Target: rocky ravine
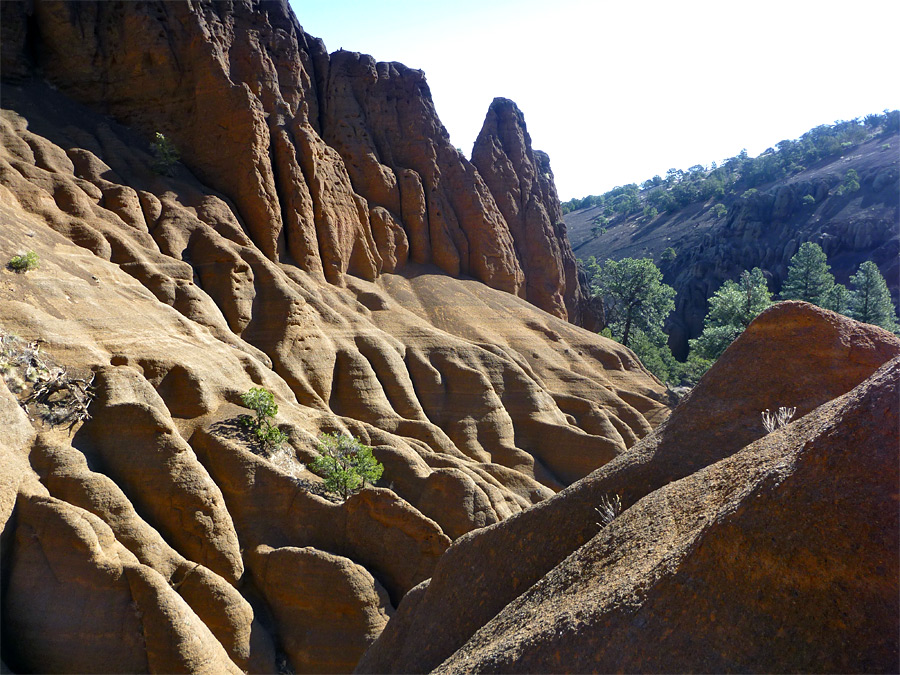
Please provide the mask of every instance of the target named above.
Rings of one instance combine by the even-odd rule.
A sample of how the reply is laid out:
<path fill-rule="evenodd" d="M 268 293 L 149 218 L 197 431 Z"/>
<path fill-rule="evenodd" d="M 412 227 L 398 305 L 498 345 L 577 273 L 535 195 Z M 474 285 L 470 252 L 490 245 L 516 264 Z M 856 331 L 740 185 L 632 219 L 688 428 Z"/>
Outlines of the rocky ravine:
<path fill-rule="evenodd" d="M 762 315 L 670 417 L 661 385 L 623 348 L 575 325 L 580 307 L 547 159 L 531 147 L 521 114 L 510 101 L 495 100 L 470 164 L 448 145 L 420 72 L 348 52 L 332 54 L 302 30 L 282 2 L 158 3 L 3 2 L 2 13 L 3 108 L 0 121 L 0 261 L 33 249 L 41 265 L 28 273 L 0 270 L 0 328 L 4 376 L 0 380 L 0 565 L 2 670 L 16 672 L 291 672 L 518 670 L 897 670 L 898 339 L 884 332 L 799 303 L 781 304 Z M 343 502 L 328 498 L 307 468 L 320 432 L 349 432 L 371 445 L 386 469 L 382 481 Z M 45 424 L 24 400 L 31 388 L 16 349 L 94 382 L 90 419 L 69 428 Z M 238 423 L 242 393 L 257 385 L 274 392 L 287 445 L 278 453 L 256 445 Z M 155 174 L 146 139 L 157 129 L 174 138 L 185 160 L 168 178 Z M 797 423 L 764 437 L 758 412 L 782 404 L 798 406 Z M 598 529 L 595 505 L 615 493 L 627 508 L 610 526 Z"/>
<path fill-rule="evenodd" d="M 28 273 L 0 272 L 0 333 L 17 349 L 34 349 L 75 377 L 95 378 L 91 419 L 70 429 L 49 426 L 19 405 L 32 386 L 19 379 L 8 351 L 0 387 L 0 494 L 3 667 L 18 672 L 276 672 L 345 672 L 352 669 L 409 591 L 428 578 L 452 540 L 526 509 L 627 451 L 666 417 L 665 392 L 626 349 L 574 325 L 581 302 L 546 160 L 532 150 L 519 111 L 497 103 L 479 143 L 492 149 L 484 177 L 448 144 L 420 72 L 345 51 L 328 56 L 322 44 L 304 33 L 283 3 L 2 3 L 3 110 L 0 117 L 0 261 L 33 249 L 41 265 Z M 386 469 L 382 481 L 341 503 L 322 497 L 321 480 L 306 470 L 320 432 L 349 432 L 371 445 Z M 288 445 L 274 455 L 250 441 L 238 424 L 242 393 L 257 385 L 274 392 Z M 184 159 L 169 178 L 153 173 L 147 137 L 158 129 L 174 140 Z"/>

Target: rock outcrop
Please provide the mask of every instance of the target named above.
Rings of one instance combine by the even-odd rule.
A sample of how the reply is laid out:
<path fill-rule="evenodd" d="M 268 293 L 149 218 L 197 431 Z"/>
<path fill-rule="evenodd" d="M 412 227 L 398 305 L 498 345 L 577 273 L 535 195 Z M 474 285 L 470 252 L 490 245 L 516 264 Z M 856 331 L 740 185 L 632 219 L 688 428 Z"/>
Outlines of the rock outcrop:
<path fill-rule="evenodd" d="M 240 0 L 228 3 L 2 2 L 3 109 L 0 113 L 0 262 L 32 250 L 40 264 L 26 273 L 0 269 L 0 579 L 2 668 L 18 672 L 333 672 L 438 668 L 591 669 L 577 637 L 603 658 L 601 669 L 657 667 L 659 654 L 635 649 L 611 661 L 594 626 L 616 627 L 613 604 L 591 605 L 579 583 L 630 599 L 655 632 L 663 618 L 674 626 L 670 644 L 677 655 L 693 621 L 714 655 L 694 669 L 886 669 L 896 648 L 896 471 L 885 458 L 896 449 L 896 372 L 877 368 L 900 352 L 900 341 L 886 333 L 798 303 L 779 305 L 760 317 L 671 416 L 664 389 L 626 348 L 577 326 L 579 301 L 548 165 L 530 146 L 522 117 L 510 104 L 495 103 L 479 145 L 484 174 L 448 144 L 421 73 L 348 52 L 332 54 L 302 30 L 284 2 Z M 346 433 L 369 445 L 385 469 L 380 481 L 341 501 L 309 469 L 321 433 Z M 288 440 L 267 448 L 242 423 L 244 393 L 257 386 L 270 391 L 279 409 L 273 421 Z M 730 542 L 750 542 L 757 556 L 733 564 L 747 582 L 734 603 L 721 591 L 732 579 L 709 561 L 735 558 Z M 759 410 L 796 404 L 801 420 L 763 439 Z M 158 130 L 172 140 L 185 160 L 160 172 L 148 139 Z M 629 508 L 598 535 L 595 505 L 614 492 Z M 63 387 L 39 403 L 30 398 L 40 382 L 81 382 L 91 393 L 71 400 Z M 743 652 L 703 613 L 708 607 L 750 635 Z M 775 577 L 788 578 L 816 614 L 803 624 Z M 563 648 L 568 662 L 547 662 L 529 644 Z M 755 649 L 762 637 L 786 641 L 774 660 Z M 862 657 L 834 638 L 838 629 L 859 639 Z M 756 611 L 758 630 L 736 615 L 739 602 Z M 755 588 L 771 590 L 777 608 L 745 595 Z M 832 580 L 833 607 L 822 600 L 821 579 Z M 700 600 L 681 616 L 685 587 Z M 520 606 L 554 623 L 523 621 Z M 624 654 L 626 630 L 607 638 Z M 873 449 L 854 467 L 848 458 L 861 447 Z M 551 608 L 542 589 L 568 600 Z M 585 607 L 569 622 L 570 597 Z M 850 597 L 874 607 L 863 616 Z"/>
<path fill-rule="evenodd" d="M 534 304 L 555 315 L 570 318 L 576 323 L 582 324 L 586 305 L 581 293 L 574 254 L 569 245 L 560 204 L 546 153 L 533 150 L 523 115 L 514 102 L 496 97 L 489 108 L 485 122 L 473 148 L 472 161 L 494 195 L 501 212 L 509 226 L 526 281 L 526 298 Z"/>
<path fill-rule="evenodd" d="M 0 261 L 32 249 L 41 262 L 29 273 L 0 270 L 0 416 L 3 619 L 2 660 L 12 671 L 78 671 L 346 672 L 379 635 L 402 600 L 428 579 L 452 540 L 517 514 L 628 450 L 667 417 L 664 390 L 627 349 L 567 322 L 565 303 L 550 315 L 524 300 L 527 279 L 503 214 L 477 170 L 448 145 L 420 73 L 346 52 L 328 56 L 322 44 L 302 32 L 284 3 L 10 3 L 2 3 L 4 80 L 0 136 Z M 350 433 L 369 445 L 385 468 L 383 479 L 341 503 L 306 468 L 323 432 Z M 67 430 L 20 408 L 45 360 L 94 385 L 89 418 Z M 280 409 L 275 421 L 289 439 L 278 451 L 262 447 L 240 424 L 242 394 L 254 386 L 271 390 Z M 146 138 L 158 129 L 174 142 L 185 161 L 160 174 Z"/>
<path fill-rule="evenodd" d="M 828 459 L 812 453 L 806 461 L 814 467 L 842 460 L 848 486 L 841 492 L 839 477 L 829 476 L 826 488 L 809 481 L 807 499 L 820 499 L 836 531 L 835 556 L 823 565 L 853 568 L 854 550 L 863 548 L 884 566 L 869 568 L 862 583 L 877 587 L 885 612 L 872 622 L 856 613 L 843 644 L 859 631 L 870 644 L 896 642 L 898 612 L 896 593 L 896 509 L 891 506 L 897 492 L 897 363 L 900 341 L 891 334 L 804 303 L 777 304 L 755 320 L 662 426 L 628 452 L 571 487 L 522 514 L 457 541 L 441 559 L 430 582 L 418 588 L 401 604 L 393 621 L 360 663 L 359 672 L 427 672 L 441 665 L 452 670 L 508 670 L 530 672 L 630 669 L 637 670 L 721 671 L 751 662 L 753 670 L 867 670 L 867 659 L 833 647 L 828 621 L 839 622 L 841 609 L 817 626 L 806 625 L 803 601 L 779 609 L 784 634 L 806 630 L 803 640 L 823 648 L 819 663 L 808 653 L 778 653 L 765 660 L 768 637 L 759 632 L 744 646 L 757 662 L 736 652 L 719 660 L 700 649 L 682 649 L 676 667 L 666 665 L 667 650 L 654 651 L 651 634 L 637 638 L 641 645 L 610 647 L 607 660 L 588 666 L 598 646 L 589 632 L 604 622 L 600 615 L 640 617 L 639 588 L 652 588 L 662 568 L 674 573 L 693 562 L 689 553 L 699 540 L 679 540 L 683 529 L 697 533 L 740 504 L 753 504 L 762 484 L 796 468 L 796 453 L 824 438 L 838 456 Z M 817 516 L 778 507 L 788 551 L 767 546 L 763 566 L 773 571 L 797 567 L 792 560 L 815 559 L 823 544 L 815 530 Z M 717 602 L 727 606 L 715 611 L 705 579 L 709 571 L 695 573 L 697 599 L 668 605 L 663 611 L 687 616 L 698 605 L 719 613 L 724 622 L 710 628 L 742 645 L 745 635 L 736 621 L 746 597 L 735 595 L 731 605 L 726 594 L 734 581 L 724 581 Z M 854 602 L 854 592 L 837 580 L 833 589 L 819 586 L 820 568 L 812 563 L 796 570 L 787 582 L 820 606 L 833 600 L 842 608 Z M 558 609 L 538 608 L 527 618 L 519 611 L 532 597 L 551 598 L 537 590 L 561 575 L 578 584 L 579 596 Z M 766 436 L 759 412 L 786 404 L 796 406 L 803 432 L 784 445 L 781 435 Z M 527 661 L 504 660 L 492 638 L 493 625 L 515 612 L 522 631 L 505 646 L 507 655 L 521 655 L 535 646 Z M 868 438 L 869 456 L 852 467 L 860 442 L 832 439 L 825 426 L 841 428 L 846 408 L 854 410 L 845 432 Z M 612 494 L 621 497 L 625 512 L 598 534 L 596 506 Z M 766 595 L 773 577 L 762 581 L 749 573 L 727 578 L 749 586 L 744 593 Z M 589 589 L 606 584 L 634 587 L 619 599 L 598 600 Z M 877 508 L 892 514 L 872 521 L 885 526 L 885 539 L 871 539 L 869 526 L 857 527 Z M 624 532 L 616 529 L 635 508 L 639 512 L 649 503 L 657 510 Z M 866 515 L 846 514 L 844 499 L 866 501 Z M 590 576 L 569 564 L 592 550 Z M 792 517 L 804 523 L 806 535 L 792 539 Z M 866 381 L 887 361 L 894 364 L 871 384 Z M 629 566 L 616 567 L 625 550 L 635 552 Z M 609 532 L 623 532 L 614 542 L 595 548 Z M 759 523 L 749 536 L 766 537 L 767 526 Z M 857 486 L 858 472 L 872 471 L 865 485 Z M 881 669 L 890 664 L 889 653 L 880 648 Z M 850 659 L 827 666 L 826 646 L 834 658 Z M 557 645 L 542 626 L 566 639 Z M 689 638 L 692 624 L 686 619 L 681 637 Z M 859 386 L 866 396 L 846 393 Z M 542 627 L 527 636 L 529 624 Z M 692 485 L 683 495 L 675 486 Z M 688 519 L 683 510 L 697 510 Z M 657 627 L 661 637 L 669 630 Z"/>
<path fill-rule="evenodd" d="M 284 0 L 242 1 L 226 6 L 194 6 L 187 3 L 152 2 L 134 6 L 71 2 L 8 3 L 4 4 L 4 73 L 21 78 L 34 66 L 64 93 L 141 131 L 147 139 L 161 131 L 178 149 L 184 162 L 202 182 L 232 199 L 243 228 L 267 258 L 290 261 L 339 285 L 347 273 L 370 280 L 403 267 L 407 261 L 433 264 L 453 276 L 472 276 L 495 288 L 528 298 L 553 314 L 580 324 L 581 294 L 558 208 L 546 158 L 539 167 L 515 166 L 524 178 L 537 167 L 543 203 L 544 214 L 529 215 L 531 239 L 526 243 L 520 224 L 517 246 L 506 217 L 477 169 L 453 147 L 436 114 L 423 73 L 397 63 L 376 63 L 371 57 L 341 50 L 329 56 L 322 42 L 303 32 Z M 566 268 L 555 278 L 541 269 L 547 265 Z M 508 186 L 498 185 L 500 201 L 508 202 Z M 522 266 L 535 270 L 531 282 Z"/>
<path fill-rule="evenodd" d="M 555 671 L 712 672 L 895 672 L 900 662 L 900 596 L 898 556 L 900 525 L 896 508 L 900 411 L 900 361 L 897 357 L 854 390 L 733 455 L 650 494 L 622 514 L 484 626 L 433 672 L 551 672 Z"/>

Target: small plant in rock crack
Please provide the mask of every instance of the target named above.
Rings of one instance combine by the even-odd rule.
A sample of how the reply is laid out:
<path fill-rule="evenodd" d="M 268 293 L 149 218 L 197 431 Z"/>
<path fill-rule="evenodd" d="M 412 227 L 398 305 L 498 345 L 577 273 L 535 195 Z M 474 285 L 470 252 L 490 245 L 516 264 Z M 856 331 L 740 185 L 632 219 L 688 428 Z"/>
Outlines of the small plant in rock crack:
<path fill-rule="evenodd" d="M 598 527 L 605 527 L 621 513 L 622 509 L 621 498 L 614 493 L 611 498 L 608 494 L 600 500 L 599 506 L 594 508 L 599 515 L 601 521 L 597 523 Z"/>
<path fill-rule="evenodd" d="M 245 405 L 256 413 L 256 417 L 242 416 L 241 423 L 249 428 L 264 445 L 271 449 L 277 449 L 287 440 L 288 436 L 272 423 L 278 412 L 278 406 L 274 401 L 274 397 L 272 393 L 263 388 L 252 388 L 240 397 Z"/>
<path fill-rule="evenodd" d="M 156 132 L 154 139 L 151 144 L 151 149 L 154 156 L 152 167 L 155 172 L 159 174 L 171 177 L 174 173 L 174 169 L 176 164 L 180 159 L 179 153 L 170 140 L 165 137 L 162 133 Z"/>
<path fill-rule="evenodd" d="M 373 483 L 381 477 L 384 469 L 383 465 L 374 458 L 371 447 L 364 444 L 354 437 L 336 433 L 321 435 L 317 442 L 318 457 L 308 465 L 311 470 L 325 479 L 325 488 L 345 500 L 352 494 L 360 489 L 367 483 Z"/>
<path fill-rule="evenodd" d="M 796 407 L 787 407 L 781 406 L 776 413 L 772 413 L 767 409 L 761 413 L 762 421 L 767 433 L 771 433 L 777 429 L 785 426 L 789 423 L 796 411 Z"/>
<path fill-rule="evenodd" d="M 8 261 L 7 266 L 12 271 L 24 273 L 36 269 L 39 265 L 39 259 L 37 254 L 33 251 L 27 251 L 29 252 L 14 256 Z"/>

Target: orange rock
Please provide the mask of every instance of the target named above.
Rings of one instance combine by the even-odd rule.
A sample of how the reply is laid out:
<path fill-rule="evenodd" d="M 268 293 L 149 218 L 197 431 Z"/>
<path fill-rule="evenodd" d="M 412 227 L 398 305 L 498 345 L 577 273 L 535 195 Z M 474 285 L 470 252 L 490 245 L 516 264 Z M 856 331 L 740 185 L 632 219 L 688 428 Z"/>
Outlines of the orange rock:
<path fill-rule="evenodd" d="M 900 403 L 900 358 L 894 359 L 849 393 L 819 407 L 796 422 L 683 479 L 666 485 L 632 506 L 481 628 L 434 672 L 664 671 L 845 672 L 895 672 L 900 661 L 900 584 L 900 521 L 897 510 Z"/>
<path fill-rule="evenodd" d="M 501 98 L 495 98 L 489 109 L 482 129 L 473 147 L 472 160 L 491 191 L 510 229 L 526 282 L 526 298 L 535 305 L 555 315 L 581 325 L 584 302 L 578 279 L 575 258 L 567 237 L 561 209 L 547 155 L 533 150 L 523 115 L 514 102 Z"/>
<path fill-rule="evenodd" d="M 448 144 L 420 72 L 347 54 L 333 57 L 296 25 L 285 5 L 88 5 L 46 2 L 29 18 L 3 3 L 3 63 L 28 67 L 21 31 L 56 89 L 35 78 L 4 84 L 0 136 L 0 259 L 34 248 L 42 265 L 26 275 L 0 270 L 0 332 L 40 341 L 46 355 L 78 375 L 96 374 L 92 419 L 67 433 L 30 422 L 4 387 L 0 405 L 2 564 L 17 586 L 10 595 L 21 618 L 3 635 L 23 645 L 20 656 L 3 661 L 18 670 L 51 670 L 71 650 L 80 670 L 90 670 L 91 651 L 104 670 L 276 670 L 280 649 L 303 632 L 292 611 L 291 573 L 275 574 L 264 590 L 253 561 L 311 551 L 330 587 L 353 589 L 353 620 L 341 618 L 342 604 L 326 617 L 333 632 L 317 644 L 353 644 L 353 654 L 325 654 L 316 662 L 344 671 L 378 634 L 391 610 L 431 575 L 453 539 L 506 520 L 626 451 L 667 415 L 663 389 L 624 348 L 541 311 L 522 298 L 526 283 L 504 218 L 478 171 Z M 340 504 L 322 498 L 321 480 L 302 466 L 314 457 L 316 436 L 336 430 L 369 443 L 387 468 L 383 481 Z M 258 446 L 238 423 L 242 394 L 252 387 L 267 388 L 280 406 L 275 422 L 289 439 L 277 453 Z M 82 575 L 103 616 L 92 624 L 78 614 L 83 590 L 57 582 L 30 543 L 36 532 L 54 547 L 54 562 Z M 184 159 L 169 176 L 156 175 L 146 139 L 158 130 L 172 140 Z M 74 646 L 79 632 L 97 629 L 85 648 Z M 145 611 L 143 624 L 128 617 L 132 601 Z M 371 127 L 350 116 L 355 104 L 371 118 Z M 110 626 L 125 627 L 121 644 L 112 644 Z M 51 599 L 60 603 L 59 617 L 46 616 Z M 24 607 L 35 588 L 38 610 Z M 63 635 L 40 654 L 43 640 Z"/>
<path fill-rule="evenodd" d="M 651 435 L 557 496 L 497 525 L 460 540 L 442 557 L 428 586 L 415 605 L 398 607 L 399 621 L 388 625 L 384 638 L 373 645 L 360 664 L 360 672 L 425 672 L 438 666 L 508 605 L 596 534 L 598 517 L 595 508 L 608 495 L 618 495 L 626 508 L 667 485 L 727 458 L 766 435 L 759 413 L 783 404 L 796 405 L 800 417 L 857 386 L 887 361 L 900 355 L 900 339 L 888 332 L 803 303 L 789 302 L 775 305 L 757 318 L 667 419 Z M 403 626 L 416 626 L 401 636 L 393 633 Z M 464 599 L 456 595 L 457 588 L 467 588 Z M 700 492 L 686 501 L 703 501 Z M 677 521 L 666 526 L 678 531 Z M 554 669 L 548 664 L 536 670 Z M 416 614 L 405 618 L 407 610 Z"/>

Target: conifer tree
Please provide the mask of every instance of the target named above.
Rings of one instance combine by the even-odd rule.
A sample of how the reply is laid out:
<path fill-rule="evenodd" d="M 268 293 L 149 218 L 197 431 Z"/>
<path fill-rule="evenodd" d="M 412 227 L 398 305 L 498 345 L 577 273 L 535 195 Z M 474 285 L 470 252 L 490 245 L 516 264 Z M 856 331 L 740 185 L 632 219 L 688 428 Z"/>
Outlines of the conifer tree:
<path fill-rule="evenodd" d="M 869 260 L 861 264 L 857 272 L 850 279 L 852 290 L 849 300 L 849 315 L 854 319 L 879 326 L 888 330 L 896 332 L 900 329 L 897 320 L 897 315 L 890 296 L 885 280 L 874 263 Z"/>
<path fill-rule="evenodd" d="M 772 301 L 765 277 L 759 268 L 755 268 L 751 271 L 743 271 L 738 282 L 727 280 L 708 302 L 710 308 L 705 320 L 703 333 L 697 338 L 690 341 L 692 355 L 711 361 L 717 359 L 731 343 L 749 324 L 755 317 L 770 305 Z"/>
<path fill-rule="evenodd" d="M 819 245 L 811 242 L 805 242 L 800 247 L 798 251 L 791 259 L 788 271 L 788 277 L 782 288 L 781 299 L 786 300 L 800 300 L 822 306 L 825 297 L 834 285 L 834 278 L 830 271 L 825 253 Z"/>
<path fill-rule="evenodd" d="M 660 329 L 664 320 L 674 308 L 675 289 L 662 282 L 662 274 L 650 258 L 639 259 L 625 258 L 619 261 L 608 260 L 602 265 L 593 267 L 592 292 L 602 298 L 607 324 L 611 329 L 613 337 L 628 347 L 635 328 L 649 334 Z"/>
<path fill-rule="evenodd" d="M 823 297 L 821 306 L 829 310 L 842 314 L 847 314 L 847 310 L 849 303 L 850 294 L 847 288 L 842 284 L 835 283 Z"/>

